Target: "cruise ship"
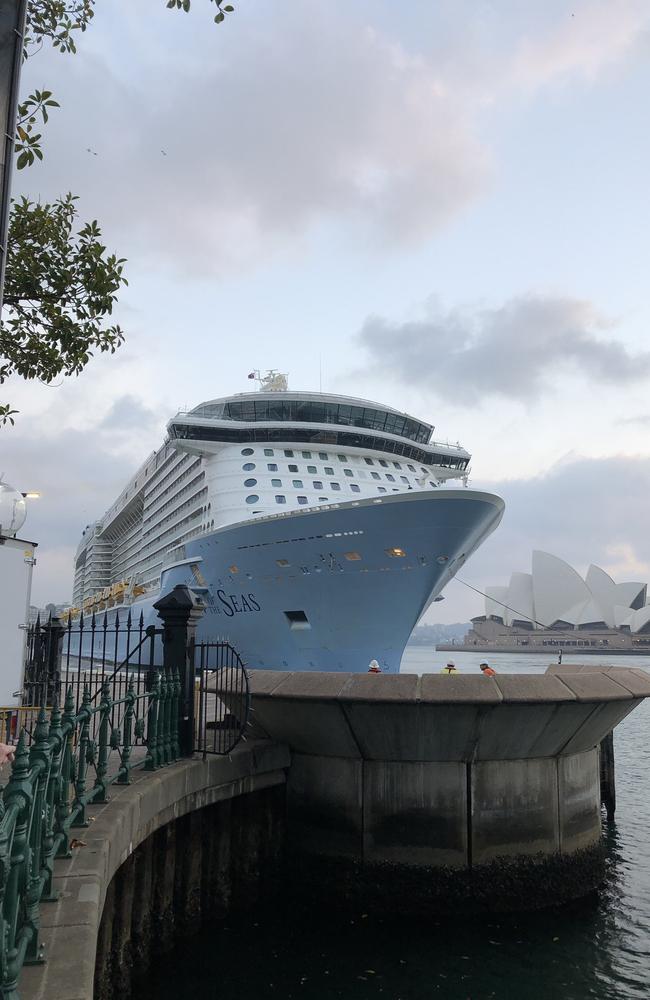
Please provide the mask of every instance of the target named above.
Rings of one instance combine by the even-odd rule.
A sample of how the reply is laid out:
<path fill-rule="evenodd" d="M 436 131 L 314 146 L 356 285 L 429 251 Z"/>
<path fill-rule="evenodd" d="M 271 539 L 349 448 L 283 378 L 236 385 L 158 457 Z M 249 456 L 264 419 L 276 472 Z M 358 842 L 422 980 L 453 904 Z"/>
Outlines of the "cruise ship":
<path fill-rule="evenodd" d="M 162 448 L 150 454 L 103 517 L 85 528 L 76 555 L 72 613 L 131 610 L 149 624 L 159 623 L 153 603 L 179 583 L 191 587 L 206 605 L 197 637 L 229 639 L 249 667 L 298 670 L 365 671 L 374 659 L 384 672 L 398 673 L 402 654 L 414 626 L 459 568 L 499 523 L 505 506 L 498 496 L 467 487 L 470 454 L 459 445 L 432 441 L 433 426 L 392 408 L 361 399 L 326 393 L 289 391 L 285 375 L 269 371 L 255 391 L 207 401 L 170 419 Z"/>

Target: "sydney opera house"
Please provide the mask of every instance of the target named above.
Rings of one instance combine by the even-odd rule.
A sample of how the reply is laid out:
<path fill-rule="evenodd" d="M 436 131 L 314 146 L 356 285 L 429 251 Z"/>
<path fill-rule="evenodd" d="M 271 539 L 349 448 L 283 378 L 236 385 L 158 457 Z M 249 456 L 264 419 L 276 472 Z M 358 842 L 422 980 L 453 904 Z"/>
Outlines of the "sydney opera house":
<path fill-rule="evenodd" d="M 543 551 L 533 551 L 531 573 L 513 572 L 507 585 L 486 587 L 485 614 L 472 619 L 472 629 L 465 638 L 464 645 L 477 646 L 569 646 L 632 649 L 650 646 L 650 610 L 646 582 L 615 582 L 609 574 L 597 566 L 591 564 L 584 578 L 564 560 Z"/>

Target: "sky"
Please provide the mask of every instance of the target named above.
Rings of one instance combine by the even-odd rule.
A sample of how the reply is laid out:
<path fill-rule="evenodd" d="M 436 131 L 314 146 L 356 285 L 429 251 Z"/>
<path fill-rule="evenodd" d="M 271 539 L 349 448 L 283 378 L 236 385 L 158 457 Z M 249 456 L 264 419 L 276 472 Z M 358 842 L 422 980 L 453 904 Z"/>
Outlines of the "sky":
<path fill-rule="evenodd" d="M 249 389 L 248 371 L 272 367 L 289 373 L 290 388 L 357 395 L 397 407 L 435 425 L 434 439 L 458 441 L 472 453 L 470 485 L 499 493 L 507 503 L 503 523 L 463 569 L 462 578 L 481 590 L 529 567 L 532 548 L 550 550 L 584 572 L 592 561 L 622 579 L 650 579 L 650 350 L 647 272 L 650 234 L 648 93 L 650 89 L 650 7 L 645 0 L 443 0 L 431 2 L 239 0 L 223 24 L 215 26 L 209 0 L 193 0 L 190 14 L 167 10 L 163 0 L 97 0 L 96 16 L 72 57 L 44 49 L 25 64 L 22 90 L 47 86 L 61 104 L 44 133 L 44 163 L 14 175 L 14 194 L 47 201 L 70 190 L 78 195 L 81 218 L 99 220 L 108 247 L 127 259 L 127 280 L 115 314 L 127 340 L 117 354 L 95 357 L 81 376 L 46 385 L 11 380 L 2 397 L 20 411 L 14 427 L 0 430 L 0 473 L 19 490 L 38 489 L 22 533 L 39 542 L 34 603 L 70 600 L 74 552 L 84 525 L 102 515 L 136 467 L 164 439 L 165 423 L 179 408 Z M 459 622 L 483 611 L 481 598 L 457 581 L 428 614 L 428 621 Z"/>

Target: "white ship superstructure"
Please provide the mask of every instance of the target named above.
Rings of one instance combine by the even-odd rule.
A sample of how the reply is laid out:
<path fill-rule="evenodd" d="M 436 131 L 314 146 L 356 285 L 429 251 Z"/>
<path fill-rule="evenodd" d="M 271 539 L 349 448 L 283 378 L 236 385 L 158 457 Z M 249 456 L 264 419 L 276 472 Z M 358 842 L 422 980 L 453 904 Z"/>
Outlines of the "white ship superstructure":
<path fill-rule="evenodd" d="M 471 455 L 459 445 L 432 441 L 432 426 L 397 410 L 356 398 L 323 393 L 291 392 L 276 373 L 270 388 L 209 401 L 177 414 L 168 424 L 168 441 L 149 456 L 102 519 L 86 528 L 76 556 L 74 605 L 89 610 L 136 602 L 142 607 L 176 582 L 186 582 L 200 591 L 214 619 L 219 613 L 232 633 L 242 611 L 257 612 L 255 630 L 248 616 L 245 647 L 250 660 L 252 632 L 278 649 L 279 666 L 305 664 L 305 669 L 331 668 L 337 634 L 345 646 L 369 629 L 357 598 L 357 625 L 337 620 L 334 606 L 348 584 L 347 577 L 356 571 L 356 585 L 365 588 L 367 614 L 383 613 L 379 605 L 390 600 L 399 610 L 395 646 L 403 645 L 417 619 L 469 553 L 499 522 L 504 504 L 492 495 L 442 485 L 453 479 L 466 482 Z M 398 569 L 419 571 L 417 584 L 402 608 L 405 590 L 397 594 L 384 575 Z M 316 604 L 330 620 L 316 628 Z M 293 634 L 289 651 L 281 641 L 282 630 Z M 279 594 L 285 594 L 275 612 L 267 612 Z M 296 582 L 288 609 L 287 583 Z"/>

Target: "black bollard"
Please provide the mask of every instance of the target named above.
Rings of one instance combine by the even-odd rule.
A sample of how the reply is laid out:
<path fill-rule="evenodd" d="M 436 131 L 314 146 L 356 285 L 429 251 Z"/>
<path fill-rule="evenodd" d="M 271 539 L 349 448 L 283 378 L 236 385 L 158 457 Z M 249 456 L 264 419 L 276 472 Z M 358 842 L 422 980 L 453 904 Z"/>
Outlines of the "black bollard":
<path fill-rule="evenodd" d="M 616 805 L 615 768 L 613 730 L 600 743 L 600 771 L 601 803 L 605 806 L 608 823 L 614 820 Z"/>

